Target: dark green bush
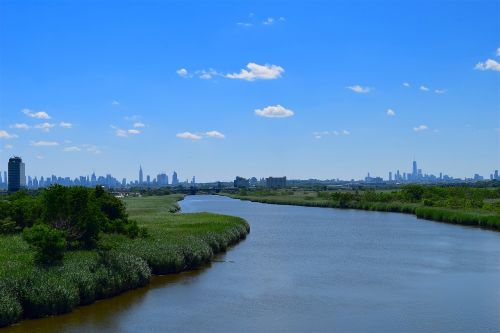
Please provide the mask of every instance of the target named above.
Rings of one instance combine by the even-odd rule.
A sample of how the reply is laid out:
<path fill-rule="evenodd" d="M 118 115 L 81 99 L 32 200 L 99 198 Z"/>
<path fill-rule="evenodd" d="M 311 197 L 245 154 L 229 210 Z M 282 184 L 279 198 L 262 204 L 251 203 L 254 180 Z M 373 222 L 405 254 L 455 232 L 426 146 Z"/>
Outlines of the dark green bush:
<path fill-rule="evenodd" d="M 16 322 L 21 318 L 23 312 L 22 307 L 20 303 L 12 292 L 10 292 L 6 287 L 0 287 L 0 327 L 6 326 Z"/>
<path fill-rule="evenodd" d="M 23 239 L 35 249 L 35 260 L 37 263 L 49 265 L 58 263 L 62 260 L 66 246 L 65 233 L 50 226 L 43 224 L 39 224 L 29 228 L 24 229 L 23 234 Z"/>

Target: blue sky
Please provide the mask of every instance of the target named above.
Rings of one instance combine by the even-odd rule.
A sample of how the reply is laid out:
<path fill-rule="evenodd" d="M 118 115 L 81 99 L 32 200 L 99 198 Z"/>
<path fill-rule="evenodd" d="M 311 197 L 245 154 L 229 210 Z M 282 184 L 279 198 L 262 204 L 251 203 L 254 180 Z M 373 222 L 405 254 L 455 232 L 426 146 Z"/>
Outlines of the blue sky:
<path fill-rule="evenodd" d="M 147 174 L 177 171 L 182 180 L 195 175 L 199 181 L 232 180 L 236 175 L 261 177 L 285 175 L 291 178 L 363 178 L 367 172 L 385 177 L 390 170 L 410 171 L 413 155 L 424 172 L 450 174 L 461 178 L 477 172 L 486 176 L 500 167 L 500 2 L 496 1 L 250 1 L 199 1 L 193 2 L 139 1 L 0 1 L 0 170 L 5 170 L 10 155 L 20 155 L 26 163 L 28 174 L 38 176 L 56 175 L 73 177 L 94 172 L 136 179 L 139 163 Z"/>

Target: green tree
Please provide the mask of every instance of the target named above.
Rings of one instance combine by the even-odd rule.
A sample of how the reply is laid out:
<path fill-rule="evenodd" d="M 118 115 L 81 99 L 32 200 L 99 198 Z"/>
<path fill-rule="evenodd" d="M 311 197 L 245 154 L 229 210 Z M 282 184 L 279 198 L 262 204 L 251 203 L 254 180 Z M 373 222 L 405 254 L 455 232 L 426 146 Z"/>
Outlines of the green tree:
<path fill-rule="evenodd" d="M 49 265 L 56 264 L 62 260 L 67 244 L 64 232 L 45 224 L 38 224 L 29 228 L 25 228 L 23 232 L 23 238 L 31 247 L 35 249 L 35 261 L 40 264 Z"/>

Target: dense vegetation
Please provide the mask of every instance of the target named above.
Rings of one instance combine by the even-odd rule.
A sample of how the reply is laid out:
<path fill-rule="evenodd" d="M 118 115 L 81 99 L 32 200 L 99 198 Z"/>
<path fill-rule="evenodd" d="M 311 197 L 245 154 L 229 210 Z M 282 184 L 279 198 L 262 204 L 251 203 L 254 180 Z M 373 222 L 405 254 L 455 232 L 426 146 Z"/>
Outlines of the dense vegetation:
<path fill-rule="evenodd" d="M 151 274 L 164 274 L 195 268 L 209 261 L 213 254 L 222 251 L 246 236 L 250 228 L 243 219 L 206 213 L 194 214 L 172 214 L 179 209 L 177 202 L 183 195 L 173 195 L 157 197 L 127 198 L 123 202 L 98 189 L 86 190 L 84 195 L 82 188 L 66 188 L 56 187 L 34 197 L 24 194 L 16 194 L 0 200 L 0 216 L 4 230 L 0 237 L 0 326 L 8 325 L 24 318 L 32 318 L 68 312 L 78 305 L 91 303 L 97 299 L 113 296 L 126 290 L 143 286 L 149 282 Z M 94 215 L 83 218 L 75 212 L 79 211 L 84 215 L 92 211 Z M 58 204 L 51 205 L 53 196 Z"/>
<path fill-rule="evenodd" d="M 463 186 L 438 186 L 408 185 L 399 189 L 382 191 L 368 190 L 309 191 L 288 189 L 276 190 L 258 189 L 248 190 L 244 189 L 234 193 L 226 193 L 231 197 L 265 203 L 340 208 L 358 209 L 406 213 L 415 215 L 420 218 L 444 222 L 484 227 L 493 229 L 500 230 L 500 188 L 479 188 Z"/>

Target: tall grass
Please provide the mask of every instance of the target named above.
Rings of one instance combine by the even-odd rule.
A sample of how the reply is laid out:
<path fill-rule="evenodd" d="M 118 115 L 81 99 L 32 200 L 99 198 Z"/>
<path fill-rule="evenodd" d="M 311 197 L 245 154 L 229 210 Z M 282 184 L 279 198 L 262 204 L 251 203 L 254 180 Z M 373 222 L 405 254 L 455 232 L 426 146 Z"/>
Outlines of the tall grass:
<path fill-rule="evenodd" d="M 48 268 L 37 267 L 34 263 L 34 253 L 19 235 L 0 235 L 0 327 L 11 324 L 23 318 L 34 318 L 68 312 L 78 305 L 89 304 L 98 299 L 114 296 L 124 291 L 146 285 L 149 281 L 152 274 L 167 274 L 195 268 L 208 262 L 214 254 L 225 250 L 231 245 L 246 237 L 250 226 L 240 218 L 205 213 L 191 214 L 171 214 L 179 209 L 176 201 L 183 196 L 170 196 L 134 198 L 126 199 L 128 214 L 147 232 L 141 237 L 131 239 L 123 235 L 113 234 L 103 234 L 99 242 L 98 250 L 88 251 L 73 251 L 66 253 L 62 265 Z"/>

